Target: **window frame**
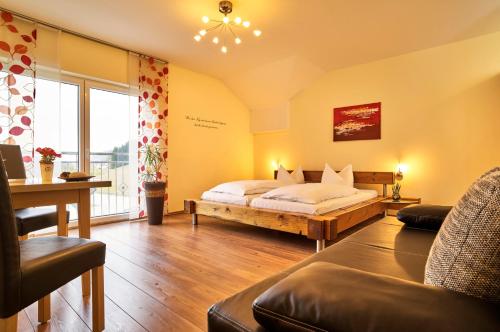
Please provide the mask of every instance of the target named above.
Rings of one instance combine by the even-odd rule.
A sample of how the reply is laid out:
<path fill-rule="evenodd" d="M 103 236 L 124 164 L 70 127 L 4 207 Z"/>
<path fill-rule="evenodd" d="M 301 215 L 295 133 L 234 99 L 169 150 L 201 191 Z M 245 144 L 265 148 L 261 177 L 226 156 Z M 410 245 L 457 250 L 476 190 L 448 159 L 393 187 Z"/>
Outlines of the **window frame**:
<path fill-rule="evenodd" d="M 78 167 L 85 172 L 90 173 L 90 89 L 97 89 L 131 96 L 130 90 L 128 86 L 123 84 L 97 80 L 77 75 L 72 75 L 68 73 L 59 74 L 57 78 L 50 74 L 46 75 L 42 73 L 35 78 L 69 84 L 78 86 L 79 91 L 78 96 L 79 97 L 78 104 L 78 145 L 79 149 L 78 156 Z M 112 222 L 129 220 L 129 212 L 117 214 L 93 217 L 91 219 L 91 225 L 103 224 Z M 76 225 L 76 222 L 71 222 L 70 225 Z"/>

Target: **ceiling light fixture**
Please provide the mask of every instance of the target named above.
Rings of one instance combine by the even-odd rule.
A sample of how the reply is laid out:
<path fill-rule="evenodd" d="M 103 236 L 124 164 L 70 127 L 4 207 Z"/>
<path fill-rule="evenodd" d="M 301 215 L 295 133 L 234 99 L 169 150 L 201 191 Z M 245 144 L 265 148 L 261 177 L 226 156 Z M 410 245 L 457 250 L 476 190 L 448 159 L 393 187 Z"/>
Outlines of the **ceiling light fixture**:
<path fill-rule="evenodd" d="M 219 44 L 219 41 L 222 41 L 221 53 L 228 53 L 228 48 L 226 45 L 226 38 L 227 36 L 231 37 L 236 45 L 242 44 L 242 40 L 236 33 L 236 28 L 249 28 L 251 24 L 248 20 L 244 20 L 240 17 L 236 17 L 233 19 L 228 16 L 232 12 L 233 6 L 231 1 L 219 1 L 219 12 L 225 15 L 220 19 L 212 19 L 207 16 L 202 16 L 202 22 L 205 24 L 214 23 L 212 26 L 202 29 L 194 36 L 194 40 L 198 42 L 202 41 L 203 37 L 210 33 L 218 34 L 211 39 L 214 44 Z M 255 37 L 261 36 L 262 32 L 256 29 L 253 33 Z"/>

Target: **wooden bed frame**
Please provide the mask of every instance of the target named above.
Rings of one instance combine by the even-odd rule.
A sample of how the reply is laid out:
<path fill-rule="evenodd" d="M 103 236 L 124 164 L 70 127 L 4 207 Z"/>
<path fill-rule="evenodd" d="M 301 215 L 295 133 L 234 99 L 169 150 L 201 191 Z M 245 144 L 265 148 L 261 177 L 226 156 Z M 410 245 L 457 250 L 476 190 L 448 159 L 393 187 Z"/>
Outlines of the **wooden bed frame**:
<path fill-rule="evenodd" d="M 326 240 L 332 240 L 336 238 L 337 234 L 377 215 L 385 215 L 386 206 L 382 201 L 387 198 L 387 184 L 394 184 L 394 172 L 354 172 L 354 184 L 383 184 L 383 195 L 345 208 L 341 208 L 322 215 L 314 215 L 259 208 L 223 203 L 200 200 L 184 200 L 185 212 L 192 215 L 192 225 L 198 225 L 198 215 L 208 216 L 281 231 L 303 235 L 310 239 L 316 240 L 318 252 L 324 249 Z M 304 171 L 305 182 L 321 182 L 322 171 Z"/>

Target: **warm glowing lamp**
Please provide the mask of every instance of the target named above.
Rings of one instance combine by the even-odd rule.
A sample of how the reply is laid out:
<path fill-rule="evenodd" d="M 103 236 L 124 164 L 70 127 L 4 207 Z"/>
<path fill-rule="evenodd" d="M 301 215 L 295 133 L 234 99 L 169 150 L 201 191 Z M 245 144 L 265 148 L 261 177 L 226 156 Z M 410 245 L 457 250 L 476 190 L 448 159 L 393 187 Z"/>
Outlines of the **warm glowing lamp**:
<path fill-rule="evenodd" d="M 238 35 L 238 29 L 245 28 L 249 28 L 251 25 L 250 21 L 244 20 L 239 16 L 233 18 L 229 16 L 233 11 L 233 5 L 231 1 L 227 0 L 221 0 L 219 3 L 219 12 L 224 16 L 217 18 L 211 18 L 207 16 L 203 16 L 200 20 L 207 26 L 200 30 L 194 37 L 195 42 L 200 42 L 205 36 L 216 33 L 220 36 L 222 41 L 226 41 L 226 36 L 230 35 L 230 38 L 234 38 L 235 44 L 239 45 L 242 43 L 242 39 Z M 252 32 L 255 37 L 261 37 L 262 31 L 257 29 Z M 224 45 L 220 48 L 222 53 L 228 53 L 228 47 Z M 215 36 L 211 41 L 215 44 L 219 44 L 219 37 Z"/>
<path fill-rule="evenodd" d="M 397 181 L 402 181 L 403 179 L 403 174 L 408 172 L 408 166 L 405 164 L 398 164 L 397 169 L 396 175 L 395 176 Z"/>
<path fill-rule="evenodd" d="M 272 160 L 271 163 L 273 170 L 278 170 L 278 169 L 280 165 L 280 160 L 278 159 L 276 160 Z"/>
<path fill-rule="evenodd" d="M 393 186 L 392 189 L 392 193 L 393 191 L 392 197 L 394 201 L 399 201 L 401 197 L 400 195 L 401 183 L 402 182 L 404 173 L 406 173 L 408 169 L 408 166 L 400 163 L 397 167 L 397 171 L 395 175 L 396 182 Z"/>

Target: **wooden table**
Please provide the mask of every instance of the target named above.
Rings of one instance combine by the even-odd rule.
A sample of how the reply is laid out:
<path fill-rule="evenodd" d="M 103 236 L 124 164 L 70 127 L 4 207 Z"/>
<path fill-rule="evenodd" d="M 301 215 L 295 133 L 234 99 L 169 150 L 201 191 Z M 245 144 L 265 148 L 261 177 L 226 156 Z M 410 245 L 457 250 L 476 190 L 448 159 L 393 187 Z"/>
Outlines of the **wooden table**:
<path fill-rule="evenodd" d="M 391 198 L 389 198 L 381 202 L 386 205 L 386 210 L 392 210 L 387 212 L 387 215 L 395 216 L 396 214 L 393 212 L 390 211 L 397 211 L 409 205 L 414 204 L 420 204 L 421 202 L 421 198 L 402 198 L 397 201 L 395 201 Z"/>
<path fill-rule="evenodd" d="M 32 180 L 9 181 L 13 206 L 14 209 L 55 205 L 57 209 L 58 220 L 57 233 L 60 236 L 68 236 L 68 227 L 66 221 L 66 204 L 78 203 L 78 229 L 80 238 L 90 238 L 90 217 L 91 213 L 90 200 L 90 188 L 111 187 L 111 181 L 91 181 L 67 182 L 58 179 L 50 183 L 43 183 L 37 179 Z M 90 295 L 90 273 L 88 272 L 82 275 L 82 292 L 84 296 Z"/>

